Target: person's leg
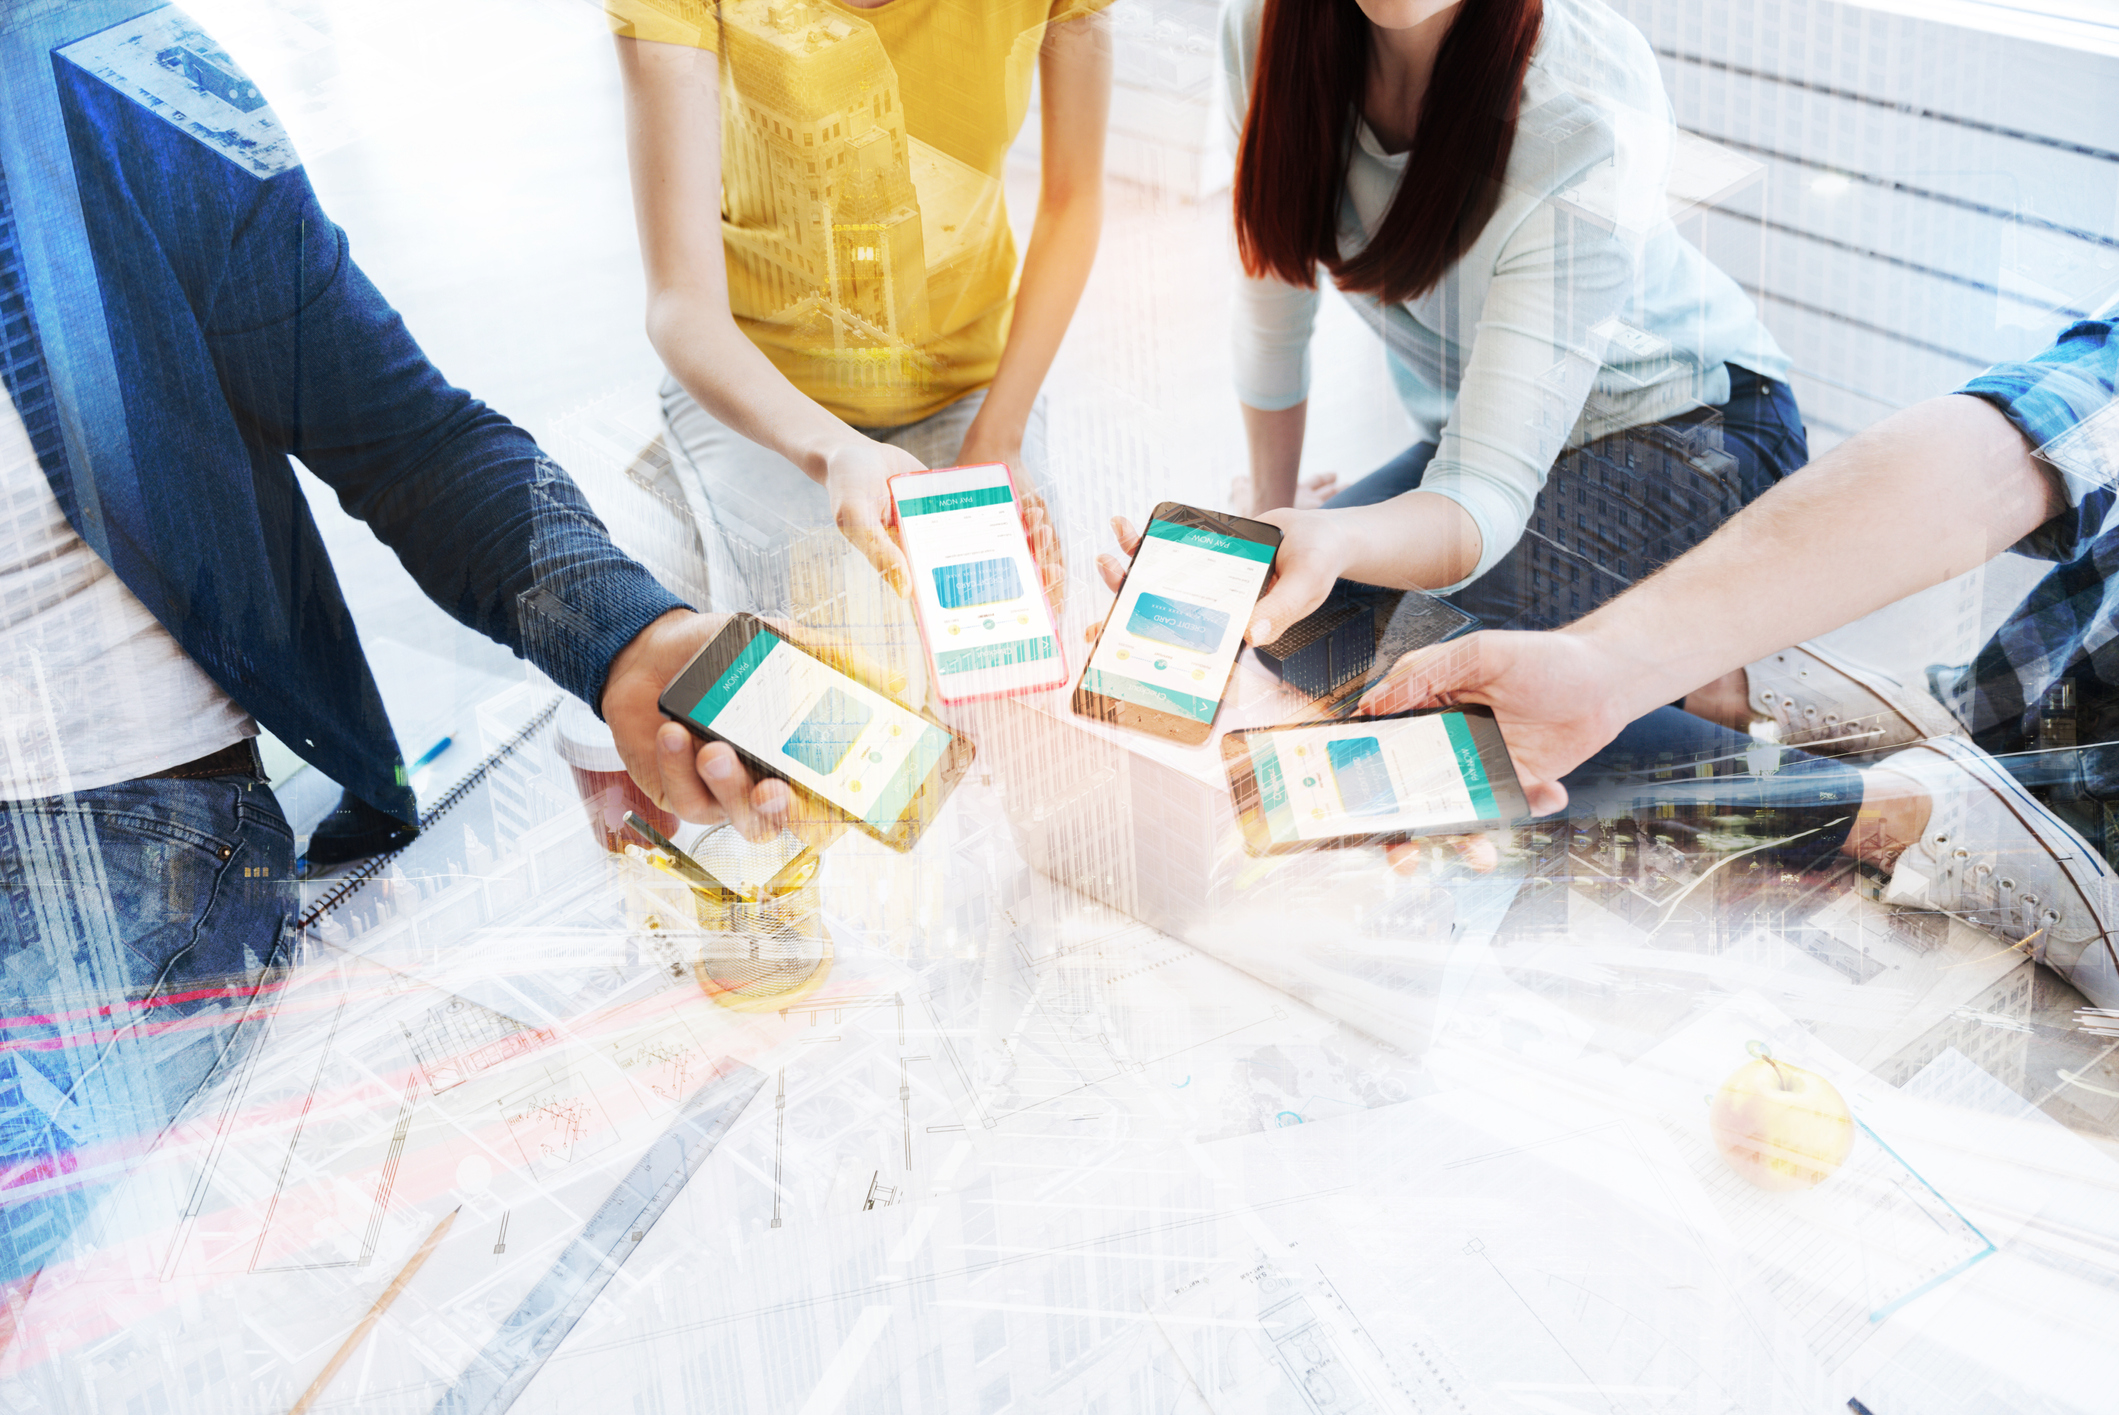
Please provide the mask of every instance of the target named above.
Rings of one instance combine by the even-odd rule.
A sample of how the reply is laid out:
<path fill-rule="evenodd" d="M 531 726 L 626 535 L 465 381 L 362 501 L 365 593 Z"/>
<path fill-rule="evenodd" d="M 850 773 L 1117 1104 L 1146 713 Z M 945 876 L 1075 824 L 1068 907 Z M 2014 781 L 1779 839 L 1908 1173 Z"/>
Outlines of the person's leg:
<path fill-rule="evenodd" d="M 673 467 L 698 527 L 709 562 L 709 581 L 716 610 L 782 615 L 795 613 L 798 600 L 817 596 L 797 593 L 797 583 L 813 578 L 814 562 L 828 549 L 834 559 L 841 546 L 826 491 L 787 459 L 724 426 L 672 378 L 666 378 L 660 390 Z"/>
<path fill-rule="evenodd" d="M 1579 821 L 1657 815 L 1668 807 L 1683 811 L 1688 818 L 1713 819 L 1722 833 L 1748 837 L 1758 844 L 1783 840 L 1763 853 L 1791 867 L 1808 868 L 1860 844 L 1855 828 L 1866 794 L 1863 774 L 1842 762 L 1781 749 L 1679 709 L 1666 707 L 1630 724 L 1612 742 L 1562 780 L 1570 796 L 1569 819 Z"/>
<path fill-rule="evenodd" d="M 1477 581 L 1450 598 L 1490 628 L 1550 629 L 1575 621 L 1705 539 L 1735 512 L 1807 460 L 1807 445 L 1799 411 L 1788 388 L 1732 365 L 1730 401 L 1720 408 L 1701 408 L 1656 423 L 1625 429 L 1566 452 L 1555 462 L 1520 541 Z"/>
<path fill-rule="evenodd" d="M 2086 841 L 2003 767 L 2009 765 L 1960 737 L 1936 737 L 1862 767 L 1770 745 L 1679 710 L 1664 708 L 1630 725 L 1612 744 L 1567 777 L 1570 821 L 1660 818 L 1671 812 L 1712 824 L 1717 835 L 1747 837 L 1784 869 L 1816 869 L 1844 856 L 1889 873 L 1886 901 L 1948 914 L 1990 931 L 2058 971 L 2098 1007 L 2119 1007 L 2119 939 L 2110 923 L 2119 915 L 2113 872 Z M 1772 754 L 1779 769 L 1764 776 L 1747 770 L 1759 754 Z"/>
<path fill-rule="evenodd" d="M 1422 441 L 1413 445 L 1382 466 L 1333 496 L 1325 504 L 1326 509 L 1338 509 L 1377 504 L 1418 488 L 1427 467 L 1438 450 L 1435 443 Z"/>
<path fill-rule="evenodd" d="M 1735 460 L 1744 503 L 1749 504 L 1783 478 L 1810 461 L 1806 428 L 1791 388 L 1783 381 L 1769 380 L 1742 366 L 1729 365 L 1730 397 L 1719 409 L 1722 449 Z"/>
<path fill-rule="evenodd" d="M 216 1069 L 233 1064 L 261 1030 L 295 905 L 292 835 L 267 784 L 252 775 L 198 780 L 145 779 L 46 800 L 0 803 L 0 1079 L 0 1285 L 19 1282 L 66 1255 L 69 1237 Z M 101 1229 L 114 1237 L 169 1216 L 105 1212 Z"/>

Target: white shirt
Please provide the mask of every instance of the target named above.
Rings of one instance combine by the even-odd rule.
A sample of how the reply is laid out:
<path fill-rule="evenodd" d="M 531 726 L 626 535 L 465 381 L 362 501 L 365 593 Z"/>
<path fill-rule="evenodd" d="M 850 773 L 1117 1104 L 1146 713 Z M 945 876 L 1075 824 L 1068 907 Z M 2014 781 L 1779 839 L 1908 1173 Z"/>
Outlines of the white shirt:
<path fill-rule="evenodd" d="M 1665 187 L 1675 132 L 1653 52 L 1637 30 L 1598 0 L 1545 0 L 1541 31 L 1524 78 L 1518 127 L 1497 208 L 1472 244 L 1434 289 L 1388 307 L 1361 293 L 1346 298 L 1385 340 L 1395 384 L 1421 439 L 1439 444 L 1421 485 L 1462 504 L 1482 534 L 1482 559 L 1466 583 L 1489 570 L 1520 538 L 1555 458 L 1565 449 L 1729 398 L 1727 362 L 1782 380 L 1790 365 L 1740 288 L 1681 237 L 1668 216 Z M 1242 277 L 1234 330 L 1237 393 L 1246 405 L 1269 411 L 1291 407 L 1308 396 L 1308 347 L 1320 291 Z M 1357 116 L 1339 224 L 1340 251 L 1350 254 L 1366 246 L 1406 176 L 1407 154 L 1389 154 Z M 1223 44 L 1232 134 L 1239 136 L 1254 74 L 1262 0 L 1236 0 L 1225 13 Z"/>
<path fill-rule="evenodd" d="M 5 386 L 0 384 L 0 800 L 32 800 L 113 784 L 185 763 L 258 734 L 256 724 L 186 654 L 134 594 L 73 530 L 45 477 L 28 433 Z"/>

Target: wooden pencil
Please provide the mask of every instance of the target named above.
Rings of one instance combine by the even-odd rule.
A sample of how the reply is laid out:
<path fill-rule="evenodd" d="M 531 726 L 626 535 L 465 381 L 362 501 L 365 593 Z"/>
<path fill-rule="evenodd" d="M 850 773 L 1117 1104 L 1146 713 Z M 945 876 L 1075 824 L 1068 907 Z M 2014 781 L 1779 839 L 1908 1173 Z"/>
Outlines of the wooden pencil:
<path fill-rule="evenodd" d="M 440 1221 L 355 1327 L 320 1373 L 289 1411 L 289 1415 L 304 1415 L 431 1254 L 461 1211 L 460 1205 Z"/>

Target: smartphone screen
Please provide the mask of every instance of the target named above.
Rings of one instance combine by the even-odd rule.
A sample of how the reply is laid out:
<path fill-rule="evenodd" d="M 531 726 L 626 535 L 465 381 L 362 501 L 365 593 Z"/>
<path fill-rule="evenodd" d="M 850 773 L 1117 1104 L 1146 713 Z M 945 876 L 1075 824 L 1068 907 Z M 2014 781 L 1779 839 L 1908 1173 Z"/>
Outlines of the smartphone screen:
<path fill-rule="evenodd" d="M 843 811 L 878 834 L 892 833 L 955 741 L 948 732 L 761 628 L 682 715 Z"/>
<path fill-rule="evenodd" d="M 1241 646 L 1249 617 L 1264 586 L 1277 548 L 1277 533 L 1271 527 L 1224 516 L 1212 519 L 1231 528 L 1254 526 L 1265 539 L 1248 539 L 1224 530 L 1164 518 L 1166 513 L 1186 510 L 1165 503 L 1147 526 L 1125 581 L 1084 672 L 1080 691 L 1197 727 L 1195 732 L 1172 733 L 1185 740 L 1204 741 Z"/>
<path fill-rule="evenodd" d="M 1475 721 L 1460 710 L 1410 716 L 1310 724 L 1245 732 L 1240 749 L 1247 755 L 1266 846 L 1283 847 L 1353 836 L 1408 835 L 1509 820 L 1523 813 L 1519 791 L 1490 718 Z"/>
<path fill-rule="evenodd" d="M 1023 528 L 1020 509 L 1006 466 L 996 464 L 898 476 L 890 481 L 902 542 L 914 571 L 914 596 L 938 697 L 946 703 L 1061 686 L 1068 674 L 1040 574 Z"/>

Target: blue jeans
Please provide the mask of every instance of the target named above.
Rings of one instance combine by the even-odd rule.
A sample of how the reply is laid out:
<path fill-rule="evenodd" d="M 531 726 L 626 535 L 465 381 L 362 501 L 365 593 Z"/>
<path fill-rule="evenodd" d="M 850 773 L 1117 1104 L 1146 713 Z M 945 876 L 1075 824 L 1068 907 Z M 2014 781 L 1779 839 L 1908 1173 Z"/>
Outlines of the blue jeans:
<path fill-rule="evenodd" d="M 142 779 L 54 798 L 0 804 L 0 1116 L 0 1284 L 20 1279 L 65 1256 L 68 1236 L 217 1069 L 233 1065 L 261 1031 L 295 910 L 292 833 L 267 783 L 252 776 L 198 780 Z M 172 1214 L 112 1215 L 120 1233 L 171 1222 Z"/>
<path fill-rule="evenodd" d="M 1719 524 L 1808 461 L 1806 433 L 1791 389 L 1741 366 L 1729 365 L 1731 395 L 1725 404 L 1609 435 L 1557 459 L 1521 541 L 1481 579 L 1448 598 L 1489 628 L 1549 629 L 1573 622 L 1707 537 Z M 1774 775 L 1751 775 L 1753 739 L 1668 706 L 1637 721 L 1565 779 L 1573 815 L 1612 818 L 1676 805 L 1746 823 L 1739 833 L 1800 839 L 1768 856 L 1788 865 L 1808 865 L 1835 853 L 1846 838 L 1862 796 L 1861 777 L 1852 766 L 1788 750 Z M 1423 441 L 1330 500 L 1333 508 L 1379 503 L 1418 487 L 1437 447 Z"/>
<path fill-rule="evenodd" d="M 1673 707 L 1663 707 L 1631 723 L 1614 740 L 1564 778 L 1571 819 L 1651 817 L 1675 808 L 1690 817 L 1717 818 L 1724 833 L 1790 841 L 1761 854 L 1788 868 L 1813 868 L 1836 854 L 1849 835 L 1865 790 L 1859 770 L 1843 761 L 1763 746 L 1756 739 Z M 1772 775 L 1753 774 L 1752 752 L 1770 751 L 1777 760 Z"/>
<path fill-rule="evenodd" d="M 1574 621 L 1697 544 L 1731 515 L 1808 460 L 1805 429 L 1791 389 L 1739 366 L 1729 365 L 1731 396 L 1725 404 L 1615 433 L 1563 453 L 1552 468 L 1523 536 L 1482 578 L 1447 598 L 1489 628 L 1550 629 Z M 1332 509 L 1379 503 L 1418 488 L 1437 445 L 1423 441 L 1328 501 Z"/>

